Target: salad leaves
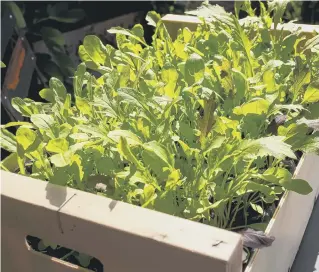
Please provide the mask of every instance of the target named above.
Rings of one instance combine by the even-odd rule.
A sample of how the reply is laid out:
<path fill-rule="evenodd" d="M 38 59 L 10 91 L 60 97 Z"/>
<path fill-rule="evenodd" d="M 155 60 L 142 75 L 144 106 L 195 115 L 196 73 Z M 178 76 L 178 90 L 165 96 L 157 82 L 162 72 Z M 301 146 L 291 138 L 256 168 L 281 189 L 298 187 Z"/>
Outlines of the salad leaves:
<path fill-rule="evenodd" d="M 304 37 L 299 30 L 293 30 L 286 36 L 280 20 L 285 4 L 274 0 L 267 10 L 261 1 L 261 16 L 256 17 L 248 2 L 236 6 L 236 15 L 227 13 L 220 7 L 203 5 L 202 9 L 192 13 L 202 17 L 202 22 L 193 33 L 187 28 L 179 30 L 178 37 L 174 40 L 170 37 L 169 32 L 158 14 L 151 12 L 145 18 L 155 29 L 151 45 L 145 43 L 143 26 L 135 25 L 130 31 L 116 26 L 108 31 L 116 36 L 117 48 L 104 44 L 95 36 L 87 36 L 78 51 L 83 62 L 78 66 L 73 79 L 73 90 L 67 90 L 59 79 L 51 78 L 49 87 L 40 91 L 40 96 L 48 102 L 42 103 L 27 99 L 16 98 L 11 101 L 14 108 L 27 118 L 28 122 L 9 123 L 1 127 L 1 147 L 15 154 L 20 173 L 49 182 L 72 187 L 159 211 L 223 228 L 234 229 L 239 227 L 238 217 L 244 218 L 244 227 L 249 225 L 249 210 L 253 209 L 258 215 L 257 223 L 266 220 L 266 208 L 277 200 L 286 189 L 305 195 L 313 190 L 305 180 L 295 179 L 288 169 L 287 161 L 298 160 L 297 151 L 319 153 L 318 119 L 319 97 L 318 77 L 319 65 L 319 34 L 298 49 Z M 250 15 L 242 20 L 237 19 L 240 8 Z M 6 129 L 11 126 L 19 126 L 15 136 Z M 270 31 L 272 22 L 277 32 Z"/>

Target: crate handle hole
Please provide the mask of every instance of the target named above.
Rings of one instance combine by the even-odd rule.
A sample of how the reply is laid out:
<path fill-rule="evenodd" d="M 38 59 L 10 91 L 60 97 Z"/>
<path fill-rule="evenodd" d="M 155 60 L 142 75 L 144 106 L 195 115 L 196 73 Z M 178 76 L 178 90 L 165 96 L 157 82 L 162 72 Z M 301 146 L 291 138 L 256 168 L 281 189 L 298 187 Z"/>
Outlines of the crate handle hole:
<path fill-rule="evenodd" d="M 103 272 L 103 265 L 101 261 L 96 258 L 83 253 L 78 252 L 72 249 L 68 248 L 62 246 L 42 239 L 31 235 L 26 235 L 26 241 L 30 248 L 34 251 L 50 257 L 52 257 L 70 264 L 79 266 L 87 269 L 87 271 L 98 272 Z"/>

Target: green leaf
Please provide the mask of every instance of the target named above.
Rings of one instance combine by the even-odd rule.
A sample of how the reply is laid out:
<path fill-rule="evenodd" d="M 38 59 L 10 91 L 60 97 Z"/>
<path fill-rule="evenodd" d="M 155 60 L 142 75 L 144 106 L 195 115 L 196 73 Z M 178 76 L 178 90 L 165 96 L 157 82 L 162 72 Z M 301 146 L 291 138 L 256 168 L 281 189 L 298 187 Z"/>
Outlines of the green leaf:
<path fill-rule="evenodd" d="M 275 113 L 277 111 L 284 110 L 282 109 L 293 111 L 299 112 L 305 110 L 306 110 L 302 105 L 294 104 L 285 105 L 279 104 L 275 104 L 273 108 L 272 113 Z"/>
<path fill-rule="evenodd" d="M 56 138 L 58 139 L 53 139 L 49 141 L 46 147 L 47 151 L 54 153 L 63 153 L 69 149 L 69 144 L 67 140 L 63 138 Z"/>
<path fill-rule="evenodd" d="M 280 185 L 288 190 L 296 192 L 303 195 L 307 195 L 312 192 L 312 189 L 308 182 L 304 180 L 300 179 L 294 179 L 293 180 L 292 175 L 287 169 L 281 168 L 274 168 L 274 167 L 266 170 L 261 176 L 263 179 L 269 182 Z"/>
<path fill-rule="evenodd" d="M 105 81 L 105 85 L 111 89 L 115 89 L 117 85 L 119 80 L 120 80 L 120 76 L 118 72 L 115 70 L 114 70 L 109 74 L 108 74 L 106 79 Z M 130 70 L 128 66 L 126 66 L 128 69 L 128 73 L 129 71 Z M 107 95 L 105 94 L 104 94 L 105 96 Z"/>
<path fill-rule="evenodd" d="M 82 157 L 76 154 L 71 157 L 71 163 L 70 172 L 73 177 L 73 178 L 79 185 L 82 181 L 84 176 L 84 170 L 83 172 L 84 167 L 82 161 Z"/>
<path fill-rule="evenodd" d="M 114 141 L 118 143 L 119 143 L 121 137 L 125 138 L 127 142 L 128 145 L 133 146 L 137 145 L 141 145 L 142 143 L 138 136 L 134 134 L 134 133 L 128 130 L 113 130 L 108 133 L 108 137 L 112 139 Z"/>
<path fill-rule="evenodd" d="M 146 99 L 136 90 L 132 88 L 119 88 L 118 91 L 118 96 L 123 100 L 120 102 L 125 102 L 138 107 L 143 110 L 143 113 L 140 114 L 142 114 L 147 117 L 148 117 L 151 122 L 156 123 L 156 116 L 149 109 L 149 105 L 148 107 L 149 102 L 146 102 Z"/>
<path fill-rule="evenodd" d="M 116 110 L 116 106 L 112 104 L 110 100 L 109 99 L 106 94 L 103 94 L 102 97 L 99 98 L 95 98 L 94 102 L 91 104 L 97 107 L 101 107 L 102 109 L 103 114 L 104 114 L 109 117 L 116 118 L 118 117 Z"/>
<path fill-rule="evenodd" d="M 221 136 L 216 137 L 213 141 L 212 141 L 210 145 L 207 149 L 206 151 L 205 149 L 204 155 L 208 153 L 212 150 L 220 148 L 225 141 L 226 140 L 225 137 Z"/>
<path fill-rule="evenodd" d="M 53 174 L 54 175 L 50 176 L 49 181 L 50 183 L 62 186 L 66 186 L 70 179 L 70 175 L 68 171 L 66 170 L 70 170 L 67 168 L 69 167 L 65 165 L 65 167 L 58 167 L 58 166 L 53 168 L 52 170 Z M 58 153 L 57 155 L 59 155 Z"/>
<path fill-rule="evenodd" d="M 32 114 L 30 118 L 32 123 L 37 127 L 40 129 L 51 129 L 51 128 L 55 122 L 54 118 L 50 115 L 44 114 Z"/>
<path fill-rule="evenodd" d="M 279 159 L 284 159 L 287 157 L 295 159 L 297 158 L 291 148 L 291 146 L 284 142 L 285 137 L 281 136 L 271 136 L 269 137 L 265 137 L 255 140 L 243 140 L 239 147 L 237 152 L 236 150 L 235 154 L 239 153 L 242 156 L 249 158 L 256 158 L 256 156 L 264 157 L 269 155 Z"/>
<path fill-rule="evenodd" d="M 89 140 L 89 135 L 85 133 L 73 133 L 75 134 L 70 134 L 69 137 L 76 141 L 85 141 Z"/>
<path fill-rule="evenodd" d="M 227 204 L 229 200 L 225 198 L 226 199 L 222 199 L 215 202 L 213 204 L 203 208 L 198 208 L 196 211 L 196 213 L 203 213 L 209 210 L 209 209 L 213 209 L 215 210 L 219 209 L 223 210 L 225 206 L 225 204 Z"/>
<path fill-rule="evenodd" d="M 215 122 L 214 113 L 214 112 L 216 109 L 216 104 L 214 100 L 212 99 L 207 100 L 204 101 L 204 115 L 200 123 L 200 130 L 201 132 L 200 137 L 200 141 L 203 142 L 205 138 L 211 130 L 212 127 Z"/>
<path fill-rule="evenodd" d="M 285 136 L 285 142 L 290 145 L 291 145 L 294 150 L 299 150 L 304 151 L 304 149 L 307 145 L 311 144 L 312 139 L 313 140 L 311 136 L 307 136 L 308 130 L 307 123 L 305 123 L 306 119 L 301 119 L 297 121 L 297 124 L 294 123 L 289 125 L 287 128 L 282 126 L 281 125 L 278 129 L 278 135 L 283 136 Z"/>
<path fill-rule="evenodd" d="M 180 209 L 178 209 L 174 201 L 174 197 L 175 197 L 174 191 L 167 191 L 165 192 L 154 200 L 154 209 L 157 211 L 172 215 L 176 215 L 180 213 Z"/>
<path fill-rule="evenodd" d="M 117 147 L 120 154 L 129 161 L 136 165 L 137 168 L 142 170 L 143 168 L 142 164 L 139 161 L 136 157 L 132 152 L 130 148 L 126 139 L 127 138 L 120 137 L 119 143 L 118 143 Z"/>
<path fill-rule="evenodd" d="M 311 104 L 307 106 L 308 112 L 306 112 L 304 116 L 306 117 L 304 118 L 311 119 L 319 119 L 319 108 L 318 103 L 315 103 Z"/>
<path fill-rule="evenodd" d="M 239 103 L 244 97 L 248 88 L 247 80 L 244 74 L 237 70 L 233 68 L 232 70 L 232 74 L 234 83 L 236 90 L 236 103 Z"/>
<path fill-rule="evenodd" d="M 1 68 L 5 68 L 6 66 L 1 60 Z"/>
<path fill-rule="evenodd" d="M 311 73 L 308 67 L 305 65 L 300 64 L 301 60 L 297 59 L 297 66 L 294 70 L 294 75 L 292 89 L 293 96 L 293 101 L 295 101 L 302 91 L 303 90 L 303 86 L 310 83 L 311 79 Z"/>
<path fill-rule="evenodd" d="M 74 77 L 73 82 L 73 86 L 75 95 L 80 96 L 81 96 L 82 92 L 82 89 L 84 81 L 84 76 L 86 71 L 86 67 L 85 63 L 80 63 L 82 64 L 78 65 L 77 70 Z"/>
<path fill-rule="evenodd" d="M 245 182 L 241 182 L 240 185 L 241 186 L 239 191 L 237 191 L 237 194 L 242 195 L 247 193 L 248 192 L 259 192 L 264 194 L 265 195 L 269 195 L 271 194 L 273 190 L 269 186 L 255 182 L 251 181 L 243 181 Z"/>
<path fill-rule="evenodd" d="M 202 5 L 195 10 L 193 10 L 185 12 L 186 14 L 195 15 L 199 17 L 202 17 L 210 21 L 215 22 L 221 22 L 229 25 L 230 26 L 234 26 L 234 21 L 231 13 L 227 13 L 224 8 L 218 5 L 211 5 L 207 3 L 204 2 Z"/>
<path fill-rule="evenodd" d="M 155 141 L 152 141 L 145 144 L 143 144 L 143 148 L 147 151 L 151 153 L 160 160 L 164 162 L 167 166 L 168 167 L 173 168 L 174 166 L 174 160 L 172 155 L 165 147 L 165 146 Z"/>
<path fill-rule="evenodd" d="M 52 90 L 49 88 L 46 88 L 42 89 L 39 93 L 40 97 L 44 99 L 49 102 L 53 103 L 55 102 L 55 98 L 53 90 Z"/>
<path fill-rule="evenodd" d="M 71 159 L 73 155 L 74 154 L 70 151 L 67 151 L 63 153 L 59 153 L 52 156 L 50 158 L 51 163 L 55 165 L 57 167 L 64 167 L 71 164 Z"/>
<path fill-rule="evenodd" d="M 175 188 L 181 184 L 180 177 L 181 179 L 181 175 L 180 170 L 174 169 L 169 175 L 165 185 L 165 190 L 170 190 Z"/>
<path fill-rule="evenodd" d="M 162 70 L 161 77 L 164 83 L 165 83 L 164 90 L 164 95 L 165 95 L 172 98 L 175 96 L 175 90 L 178 78 L 178 73 L 176 69 L 174 67 L 170 66 L 164 66 Z"/>
<path fill-rule="evenodd" d="M 271 155 L 277 158 L 279 158 L 283 159 L 286 157 L 296 159 L 296 157 L 294 153 L 291 148 L 291 146 L 287 144 L 283 141 L 285 137 L 277 136 L 269 136 L 271 137 L 267 137 L 261 138 L 255 141 L 261 146 L 261 148 L 258 153 L 259 156 Z"/>
<path fill-rule="evenodd" d="M 106 175 L 111 175 L 112 173 L 116 168 L 116 163 L 112 158 L 108 157 L 103 157 L 99 159 L 96 162 L 97 171 L 101 174 Z"/>
<path fill-rule="evenodd" d="M 10 2 L 8 1 L 9 2 L 4 2 L 4 4 L 12 13 L 15 19 L 17 27 L 20 29 L 26 28 L 26 23 L 23 14 L 21 10 L 15 2 L 11 1 Z"/>
<path fill-rule="evenodd" d="M 263 208 L 259 205 L 251 203 L 250 202 L 250 206 L 253 207 L 251 208 L 260 214 L 263 215 L 264 213 L 264 212 Z"/>
<path fill-rule="evenodd" d="M 85 18 L 85 13 L 83 9 L 69 9 L 67 3 L 58 3 L 52 6 L 50 5 L 48 6 L 47 11 L 50 19 L 53 20 L 63 23 L 75 23 L 80 21 Z"/>
<path fill-rule="evenodd" d="M 45 43 L 54 46 L 63 47 L 65 43 L 64 37 L 62 33 L 57 29 L 49 27 L 42 27 L 40 32 Z"/>
<path fill-rule="evenodd" d="M 159 181 L 164 182 L 168 177 L 169 171 L 167 171 L 167 163 L 166 163 L 163 161 L 158 159 L 158 156 L 152 152 L 145 150 L 144 150 L 141 155 L 142 155 L 143 163 L 155 174 Z"/>
<path fill-rule="evenodd" d="M 88 100 L 80 97 L 78 97 L 80 96 L 76 97 L 76 106 L 80 111 L 82 114 L 86 114 L 91 116 L 92 115 L 92 111 L 91 106 Z"/>
<path fill-rule="evenodd" d="M 144 187 L 143 192 L 143 203 L 142 207 L 147 207 L 157 196 L 155 192 L 155 188 L 150 184 L 146 184 Z"/>
<path fill-rule="evenodd" d="M 214 131 L 222 135 L 226 135 L 228 131 L 229 132 L 232 131 L 232 132 L 236 131 L 237 128 L 239 124 L 240 123 L 236 120 L 232 120 L 222 116 L 223 117 L 218 117 L 216 118 L 216 122 L 214 126 Z"/>
<path fill-rule="evenodd" d="M 86 50 L 83 44 L 79 46 L 78 52 L 80 59 L 84 62 L 85 62 L 86 65 L 89 69 L 90 67 L 91 66 L 87 64 L 89 63 L 95 67 L 97 70 L 98 66 L 98 65 L 95 64 L 91 59 L 91 58 L 86 51 Z"/>
<path fill-rule="evenodd" d="M 319 102 L 319 80 L 315 82 L 312 82 L 307 88 L 305 92 L 304 97 L 302 103 L 302 104 L 307 103 L 312 103 Z"/>
<path fill-rule="evenodd" d="M 144 108 L 146 108 L 146 106 L 144 102 L 144 99 L 135 89 L 131 88 L 119 88 L 118 90 L 118 94 L 123 100 L 124 101 L 137 106 L 143 109 Z"/>
<path fill-rule="evenodd" d="M 263 99 L 257 99 L 253 101 L 246 103 L 241 106 L 238 106 L 234 108 L 233 113 L 237 115 L 242 115 L 246 116 L 248 114 L 255 114 L 259 115 L 262 114 L 266 114 L 268 111 L 270 104 L 267 100 Z"/>
<path fill-rule="evenodd" d="M 17 130 L 16 135 L 16 140 L 18 144 L 22 147 L 24 151 L 30 151 L 34 150 L 33 145 L 35 142 L 38 136 L 37 136 L 36 132 L 28 128 L 23 127 L 19 127 Z"/>
<path fill-rule="evenodd" d="M 275 74 L 273 70 L 266 70 L 263 74 L 263 83 L 264 83 L 266 87 L 266 91 L 269 93 L 272 93 L 276 91 L 276 87 Z"/>
<path fill-rule="evenodd" d="M 307 50 L 312 50 L 310 49 L 318 48 L 319 42 L 319 35 L 316 35 L 312 38 L 307 40 L 302 51 L 303 52 Z"/>
<path fill-rule="evenodd" d="M 292 179 L 290 182 L 286 181 L 281 182 L 282 186 L 291 191 L 293 191 L 303 195 L 307 195 L 311 193 L 313 190 L 309 183 L 305 180 L 301 179 Z"/>
<path fill-rule="evenodd" d="M 113 34 L 120 34 L 131 37 L 132 38 L 146 46 L 147 46 L 146 42 L 144 42 L 144 38 L 142 39 L 139 37 L 133 34 L 132 31 L 127 30 L 121 27 L 112 27 L 111 29 L 107 30 L 108 33 Z"/>
<path fill-rule="evenodd" d="M 85 37 L 83 41 L 83 45 L 86 52 L 92 61 L 93 60 L 96 64 L 103 65 L 104 65 L 108 55 L 106 47 L 102 44 L 101 40 L 96 36 L 92 35 L 89 35 Z"/>
<path fill-rule="evenodd" d="M 105 134 L 99 127 L 92 125 L 80 125 L 76 126 L 76 128 L 83 132 L 88 134 L 92 136 L 90 137 L 95 137 L 104 139 L 108 139 L 107 138 Z"/>
<path fill-rule="evenodd" d="M 57 97 L 62 101 L 64 101 L 66 99 L 66 95 L 67 95 L 66 89 L 62 82 L 59 79 L 55 78 L 51 78 L 49 82 L 50 89 L 54 92 L 56 97 Z"/>
<path fill-rule="evenodd" d="M 138 37 L 143 39 L 144 37 L 144 30 L 142 25 L 141 24 L 138 24 L 134 25 L 131 31 L 132 33 Z"/>
<path fill-rule="evenodd" d="M 16 136 L 10 132 L 6 129 L 5 128 L 1 128 L 1 133 L 0 137 L 1 141 L 1 148 L 2 148 L 12 153 L 17 151 L 17 149 Z"/>
<path fill-rule="evenodd" d="M 156 27 L 156 26 L 158 22 L 161 18 L 159 14 L 154 11 L 149 11 L 146 16 L 146 20 L 148 23 L 148 25 L 150 25 L 154 27 Z"/>
<path fill-rule="evenodd" d="M 6 128 L 16 126 L 21 126 L 29 128 L 34 128 L 36 127 L 31 124 L 32 123 L 27 122 L 20 121 L 16 122 L 10 122 L 4 125 L 1 125 L 1 128 Z"/>
<path fill-rule="evenodd" d="M 14 97 L 12 100 L 12 104 L 13 108 L 17 110 L 19 112 L 24 116 L 29 117 L 33 114 L 33 110 L 31 108 L 24 100 L 19 97 Z"/>
<path fill-rule="evenodd" d="M 185 64 L 185 79 L 189 86 L 195 84 L 193 83 L 197 82 L 204 77 L 205 65 L 204 61 L 203 61 L 202 57 L 195 53 L 188 58 Z"/>

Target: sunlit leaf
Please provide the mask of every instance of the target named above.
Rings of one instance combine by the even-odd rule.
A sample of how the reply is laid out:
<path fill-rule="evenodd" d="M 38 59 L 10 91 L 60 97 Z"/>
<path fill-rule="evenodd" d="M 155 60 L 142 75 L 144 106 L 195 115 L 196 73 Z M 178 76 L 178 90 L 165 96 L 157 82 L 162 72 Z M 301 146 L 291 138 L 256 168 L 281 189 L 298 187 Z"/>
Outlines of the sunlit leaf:
<path fill-rule="evenodd" d="M 319 102 L 319 79 L 318 81 L 311 83 L 307 88 L 304 94 L 304 97 L 302 103 L 312 103 Z"/>
<path fill-rule="evenodd" d="M 32 114 L 30 120 L 31 118 L 31 122 L 40 129 L 50 129 L 54 123 L 55 121 L 51 115 L 43 114 Z"/>
<path fill-rule="evenodd" d="M 268 111 L 270 104 L 267 100 L 263 99 L 255 99 L 257 100 L 247 103 L 243 104 L 242 106 L 238 106 L 234 108 L 233 112 L 237 115 L 257 114 L 266 114 Z"/>
<path fill-rule="evenodd" d="M 188 84 L 188 85 L 192 85 L 196 82 L 203 78 L 205 69 L 205 65 L 203 59 L 199 55 L 194 53 L 188 58 L 185 64 L 185 79 Z"/>
<path fill-rule="evenodd" d="M 138 168 L 139 169 L 143 169 L 143 167 L 139 160 L 136 157 L 132 152 L 131 148 L 130 148 L 126 139 L 121 136 L 120 137 L 119 142 L 117 146 L 120 154 L 129 161 L 136 165 Z"/>
<path fill-rule="evenodd" d="M 56 138 L 58 139 L 53 139 L 49 141 L 47 146 L 46 147 L 47 151 L 54 153 L 62 153 L 67 151 L 69 147 L 69 144 L 66 139 L 62 138 Z"/>

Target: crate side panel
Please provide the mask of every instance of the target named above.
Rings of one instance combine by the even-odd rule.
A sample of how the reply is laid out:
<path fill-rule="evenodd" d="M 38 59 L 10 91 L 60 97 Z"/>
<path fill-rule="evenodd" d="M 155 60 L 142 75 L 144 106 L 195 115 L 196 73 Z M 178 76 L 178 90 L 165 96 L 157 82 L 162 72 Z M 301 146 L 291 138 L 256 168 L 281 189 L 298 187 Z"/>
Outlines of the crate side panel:
<path fill-rule="evenodd" d="M 90 255 L 99 259 L 108 269 L 120 272 L 129 271 L 151 271 L 180 271 L 189 272 L 199 269 L 207 270 L 214 266 L 216 272 L 230 271 L 228 267 L 238 267 L 233 272 L 241 272 L 241 258 L 242 244 L 241 237 L 237 234 L 150 210 L 72 189 L 48 184 L 45 182 L 7 172 L 1 171 L 2 185 L 2 224 L 24 235 L 32 235 L 46 240 Z M 34 269 L 33 272 L 42 271 Z"/>
<path fill-rule="evenodd" d="M 266 232 L 276 238 L 272 246 L 258 251 L 244 272 L 267 272 L 271 271 L 282 272 L 288 272 L 294 260 L 313 209 L 315 201 L 318 195 L 319 185 L 318 168 L 319 170 L 319 156 L 311 154 L 307 154 L 299 164 L 294 177 L 307 180 L 313 188 L 313 192 L 306 196 L 291 192 L 288 193 L 281 201 L 274 217 L 269 224 Z"/>

